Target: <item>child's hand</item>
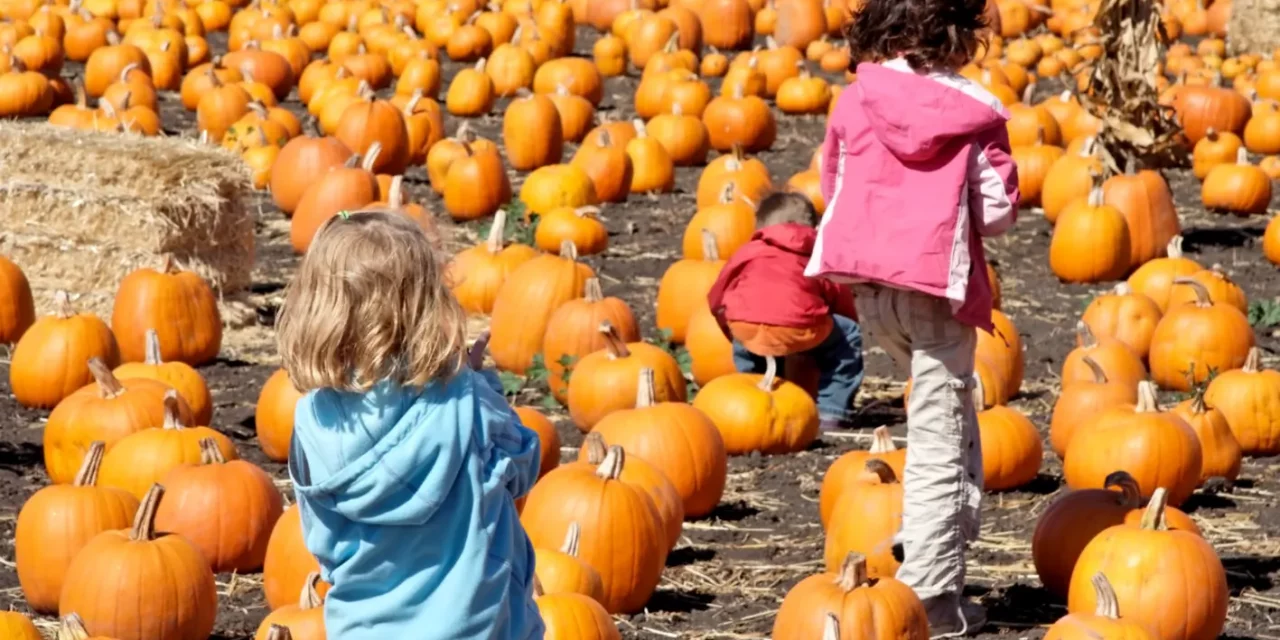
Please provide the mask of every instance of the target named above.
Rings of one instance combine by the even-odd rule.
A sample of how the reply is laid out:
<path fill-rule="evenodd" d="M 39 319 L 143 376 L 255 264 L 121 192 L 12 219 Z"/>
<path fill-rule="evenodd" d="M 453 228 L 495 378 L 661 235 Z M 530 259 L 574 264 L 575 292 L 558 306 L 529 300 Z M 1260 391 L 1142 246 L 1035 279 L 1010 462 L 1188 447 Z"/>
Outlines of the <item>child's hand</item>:
<path fill-rule="evenodd" d="M 479 335 L 471 347 L 468 353 L 468 363 L 473 370 L 480 371 L 483 369 L 483 365 L 485 353 L 490 337 L 490 333 L 486 330 Z"/>

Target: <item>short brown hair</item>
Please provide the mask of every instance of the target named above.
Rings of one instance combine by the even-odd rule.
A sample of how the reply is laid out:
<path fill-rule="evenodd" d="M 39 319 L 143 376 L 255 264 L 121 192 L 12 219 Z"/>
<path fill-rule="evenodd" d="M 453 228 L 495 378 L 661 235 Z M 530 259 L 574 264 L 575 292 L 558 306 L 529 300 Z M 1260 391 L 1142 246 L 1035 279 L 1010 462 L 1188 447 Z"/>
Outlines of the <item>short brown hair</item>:
<path fill-rule="evenodd" d="M 287 292 L 277 325 L 282 364 L 296 387 L 302 391 L 323 388 L 365 393 L 380 381 L 387 380 L 406 386 L 423 386 L 434 380 L 453 376 L 465 357 L 465 314 L 444 282 L 442 259 L 420 226 L 402 214 L 385 210 L 365 210 L 335 216 L 320 228 Z"/>
<path fill-rule="evenodd" d="M 850 21 L 846 31 L 852 59 L 857 62 L 879 62 L 903 56 L 913 69 L 921 70 L 934 69 L 942 70 L 958 68 L 971 60 L 982 39 L 981 30 L 986 27 L 985 0 L 866 0 Z"/>
<path fill-rule="evenodd" d="M 788 223 L 797 223 L 809 226 L 816 226 L 819 217 L 811 201 L 806 197 L 797 193 L 785 192 L 774 192 L 761 201 L 756 210 L 756 225 L 757 229 L 773 225 Z"/>

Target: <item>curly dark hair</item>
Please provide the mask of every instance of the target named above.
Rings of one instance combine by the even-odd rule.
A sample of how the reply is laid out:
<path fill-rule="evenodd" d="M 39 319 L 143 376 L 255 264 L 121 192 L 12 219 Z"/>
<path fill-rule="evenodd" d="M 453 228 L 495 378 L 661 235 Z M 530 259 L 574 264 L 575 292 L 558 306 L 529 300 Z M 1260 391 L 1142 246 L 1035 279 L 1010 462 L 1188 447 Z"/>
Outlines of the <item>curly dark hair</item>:
<path fill-rule="evenodd" d="M 846 35 L 854 62 L 877 62 L 902 57 L 915 69 L 956 68 L 965 64 L 971 59 L 983 38 L 980 31 L 986 27 L 985 0 L 866 0 L 846 28 Z"/>

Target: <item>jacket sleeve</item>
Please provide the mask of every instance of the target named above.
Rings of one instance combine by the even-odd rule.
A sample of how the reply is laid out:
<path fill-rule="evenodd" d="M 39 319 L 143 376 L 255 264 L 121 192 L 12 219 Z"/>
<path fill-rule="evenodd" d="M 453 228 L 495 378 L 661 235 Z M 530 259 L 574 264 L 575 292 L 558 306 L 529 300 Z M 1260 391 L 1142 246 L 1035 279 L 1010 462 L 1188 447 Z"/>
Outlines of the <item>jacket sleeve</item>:
<path fill-rule="evenodd" d="M 828 126 L 821 153 L 820 188 L 824 201 L 830 203 L 840 176 L 838 175 L 841 157 L 841 133 L 833 119 Z"/>
<path fill-rule="evenodd" d="M 823 296 L 831 313 L 857 321 L 857 313 L 852 292 L 845 286 L 824 278 L 820 278 L 823 290 Z"/>
<path fill-rule="evenodd" d="M 733 340 L 728 324 L 724 299 L 729 285 L 739 277 L 744 261 L 738 258 L 742 251 L 741 247 L 738 254 L 731 258 L 722 269 L 707 296 L 707 301 L 711 312 L 716 319 L 724 335 L 731 341 Z"/>
<path fill-rule="evenodd" d="M 540 442 L 536 433 L 522 425 L 518 417 L 499 393 L 488 393 L 489 389 L 483 389 L 478 392 L 484 396 L 481 400 L 481 417 L 485 424 L 485 431 L 488 436 L 485 446 L 485 468 L 491 482 L 495 480 L 505 486 L 515 499 L 527 494 L 537 479 L 540 467 Z"/>
<path fill-rule="evenodd" d="M 1007 129 L 1002 125 L 982 132 L 974 144 L 968 170 L 968 179 L 970 203 L 976 228 L 981 236 L 998 236 L 1009 230 L 1016 221 L 1019 198 L 1017 168 L 1011 156 Z"/>

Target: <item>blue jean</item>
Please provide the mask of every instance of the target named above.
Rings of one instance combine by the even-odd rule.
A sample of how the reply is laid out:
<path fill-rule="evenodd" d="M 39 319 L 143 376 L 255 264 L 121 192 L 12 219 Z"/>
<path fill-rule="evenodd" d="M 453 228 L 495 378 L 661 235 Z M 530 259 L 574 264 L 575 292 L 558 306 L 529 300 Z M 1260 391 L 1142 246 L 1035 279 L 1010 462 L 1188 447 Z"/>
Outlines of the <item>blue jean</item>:
<path fill-rule="evenodd" d="M 847 317 L 832 314 L 833 326 L 831 333 L 820 345 L 802 354 L 813 360 L 820 373 L 817 400 L 820 420 L 847 422 L 853 418 L 852 402 L 863 380 L 864 374 L 861 330 L 857 322 Z M 740 342 L 734 340 L 733 345 L 734 365 L 739 372 L 763 374 L 766 368 L 766 358 L 750 353 Z M 777 363 L 779 376 L 786 378 L 784 360 Z"/>

